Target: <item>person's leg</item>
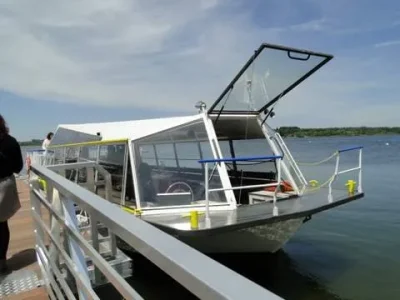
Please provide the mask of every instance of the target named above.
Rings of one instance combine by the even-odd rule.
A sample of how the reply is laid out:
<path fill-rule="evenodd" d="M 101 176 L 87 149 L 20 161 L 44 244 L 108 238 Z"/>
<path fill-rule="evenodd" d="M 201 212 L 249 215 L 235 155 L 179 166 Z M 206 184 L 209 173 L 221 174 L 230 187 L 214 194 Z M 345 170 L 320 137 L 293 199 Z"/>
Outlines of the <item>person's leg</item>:
<path fill-rule="evenodd" d="M 5 271 L 7 267 L 6 264 L 6 258 L 9 245 L 10 237 L 10 233 L 7 220 L 6 222 L 0 222 L 0 272 Z"/>

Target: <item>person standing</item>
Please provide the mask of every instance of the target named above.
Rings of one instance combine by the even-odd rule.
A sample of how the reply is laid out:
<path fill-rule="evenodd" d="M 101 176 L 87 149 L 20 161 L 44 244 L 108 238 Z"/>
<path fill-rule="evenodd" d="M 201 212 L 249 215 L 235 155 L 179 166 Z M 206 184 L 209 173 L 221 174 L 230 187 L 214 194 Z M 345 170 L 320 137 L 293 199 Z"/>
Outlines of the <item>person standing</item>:
<path fill-rule="evenodd" d="M 7 270 L 6 258 L 10 239 L 10 233 L 8 225 L 8 221 L 21 207 L 21 206 L 18 194 L 16 181 L 14 173 L 20 173 L 23 167 L 23 160 L 20 146 L 16 139 L 9 134 L 9 130 L 3 117 L 0 114 L 0 274 L 6 272 Z"/>
<path fill-rule="evenodd" d="M 42 145 L 42 149 L 44 150 L 47 150 L 48 147 L 54 134 L 52 133 L 54 132 L 49 132 L 46 137 L 47 138 L 43 141 Z"/>

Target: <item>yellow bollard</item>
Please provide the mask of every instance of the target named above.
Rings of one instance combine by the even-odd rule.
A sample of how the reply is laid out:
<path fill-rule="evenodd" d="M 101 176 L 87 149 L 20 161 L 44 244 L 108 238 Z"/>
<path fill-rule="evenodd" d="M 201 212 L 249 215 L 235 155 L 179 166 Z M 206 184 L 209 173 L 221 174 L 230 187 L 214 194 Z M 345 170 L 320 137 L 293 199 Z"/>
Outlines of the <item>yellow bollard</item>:
<path fill-rule="evenodd" d="M 348 191 L 349 194 L 353 194 L 355 190 L 356 185 L 356 181 L 352 180 L 348 180 L 346 184 Z"/>
<path fill-rule="evenodd" d="M 44 179 L 40 178 L 38 180 L 40 185 L 41 185 L 42 188 L 45 193 L 47 190 L 47 183 Z"/>
<path fill-rule="evenodd" d="M 198 212 L 196 211 L 191 211 L 190 214 L 190 221 L 191 229 L 198 229 L 199 224 L 198 217 Z"/>

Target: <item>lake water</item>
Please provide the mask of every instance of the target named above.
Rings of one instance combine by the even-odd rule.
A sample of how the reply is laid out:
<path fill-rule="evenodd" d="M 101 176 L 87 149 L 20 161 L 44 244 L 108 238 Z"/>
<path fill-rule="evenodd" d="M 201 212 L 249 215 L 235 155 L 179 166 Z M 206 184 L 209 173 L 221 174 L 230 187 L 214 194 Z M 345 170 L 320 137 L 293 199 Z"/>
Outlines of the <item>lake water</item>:
<path fill-rule="evenodd" d="M 398 255 L 400 247 L 400 179 L 397 175 L 400 165 L 400 136 L 373 136 L 371 137 L 346 137 L 287 139 L 286 143 L 297 160 L 307 162 L 318 161 L 328 156 L 336 149 L 354 145 L 361 145 L 365 147 L 363 155 L 363 186 L 365 193 L 365 198 L 313 216 L 312 220 L 304 224 L 299 231 L 280 252 L 272 255 L 222 255 L 215 258 L 229 267 L 271 290 L 285 299 L 307 300 L 322 299 L 336 299 L 369 300 L 382 299 L 391 300 L 400 299 L 400 259 Z M 145 261 L 136 260 L 135 275 L 130 281 L 146 299 L 195 299 L 187 291 L 157 269 Z M 333 162 L 314 167 L 308 167 L 304 169 L 307 179 L 316 179 L 321 182 L 325 181 L 332 173 Z M 343 162 L 346 167 L 356 162 L 356 156 L 344 157 Z"/>

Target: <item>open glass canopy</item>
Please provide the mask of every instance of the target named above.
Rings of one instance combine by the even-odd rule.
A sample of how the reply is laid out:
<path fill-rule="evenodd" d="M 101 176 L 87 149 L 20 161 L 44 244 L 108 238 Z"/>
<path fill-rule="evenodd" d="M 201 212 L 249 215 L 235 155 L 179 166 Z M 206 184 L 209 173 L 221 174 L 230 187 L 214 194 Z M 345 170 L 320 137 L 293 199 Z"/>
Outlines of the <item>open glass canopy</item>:
<path fill-rule="evenodd" d="M 248 114 L 258 114 L 262 112 L 315 72 L 332 58 L 332 55 L 268 44 L 262 44 L 216 101 L 209 109 L 209 113 Z"/>

